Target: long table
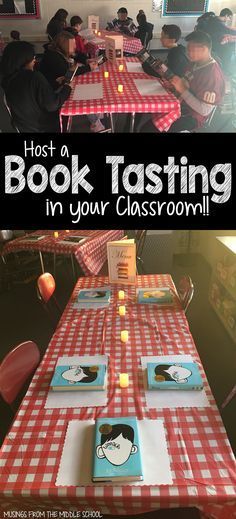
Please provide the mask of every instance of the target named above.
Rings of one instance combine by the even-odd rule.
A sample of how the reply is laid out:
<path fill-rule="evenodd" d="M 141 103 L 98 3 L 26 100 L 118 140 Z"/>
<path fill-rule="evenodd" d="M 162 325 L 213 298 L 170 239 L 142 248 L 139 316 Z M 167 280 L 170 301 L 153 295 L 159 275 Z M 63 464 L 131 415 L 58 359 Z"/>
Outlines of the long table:
<path fill-rule="evenodd" d="M 62 231 L 58 232 L 58 238 L 54 238 L 54 231 L 41 230 L 30 234 L 29 237 L 40 234 L 46 237 L 37 241 L 33 241 L 27 240 L 27 236 L 20 237 L 8 242 L 3 248 L 1 253 L 3 257 L 10 253 L 18 252 L 22 250 L 39 251 L 42 271 L 44 272 L 44 265 L 42 253 L 49 253 L 66 255 L 70 255 L 77 260 L 85 275 L 95 275 L 99 273 L 107 258 L 107 250 L 106 246 L 108 241 L 118 240 L 123 237 L 125 231 L 119 230 L 96 230 Z M 85 241 L 76 243 L 64 242 L 63 239 L 77 235 L 86 237 Z"/>
<path fill-rule="evenodd" d="M 141 50 L 143 46 L 139 38 L 134 37 L 125 35 L 120 32 L 101 30 L 96 36 L 94 40 L 91 39 L 86 46 L 86 50 L 90 53 L 91 57 L 96 57 L 100 51 L 105 49 L 105 40 L 106 36 L 123 36 L 123 51 L 132 54 L 137 54 Z M 104 40 L 102 41 L 96 41 L 98 40 Z"/>
<path fill-rule="evenodd" d="M 35 374 L 0 452 L 0 494 L 3 510 L 66 510 L 72 507 L 77 510 L 94 509 L 106 513 L 126 515 L 164 508 L 177 507 L 196 507 L 211 519 L 234 519 L 236 512 L 236 463 L 221 418 L 206 378 L 184 313 L 176 295 L 174 306 L 158 308 L 154 305 L 137 305 L 134 287 L 113 286 L 111 302 L 108 308 L 100 310 L 78 310 L 74 306 L 79 289 L 103 286 L 109 282 L 105 277 L 80 278 L 50 343 L 42 362 Z M 71 419 L 86 420 L 98 417 L 114 417 L 136 415 L 138 419 L 162 419 L 164 423 L 174 485 L 160 486 L 115 486 L 59 487 L 55 484 L 68 423 Z M 199 363 L 204 382 L 204 387 L 211 405 L 205 408 L 147 409 L 140 367 L 141 355 L 159 355 L 190 354 Z M 76 355 L 109 354 L 108 407 L 63 409 L 44 409 L 50 382 L 58 357 Z M 138 287 L 168 286 L 176 290 L 170 275 L 137 276 Z M 117 293 L 119 289 L 125 289 L 125 303 L 127 312 L 125 317 L 119 317 Z M 124 391 L 118 387 L 118 372 L 129 372 L 130 384 Z M 130 338 L 129 344 L 123 346 L 120 341 L 120 329 L 128 329 Z"/>
<path fill-rule="evenodd" d="M 71 125 L 71 120 L 73 116 L 103 113 L 133 113 L 155 113 L 159 114 L 157 126 L 160 132 L 167 131 L 174 121 L 180 117 L 180 101 L 174 95 L 174 94 L 166 89 L 166 82 L 164 86 L 166 92 L 161 95 L 141 95 L 138 90 L 134 82 L 135 79 L 154 79 L 143 72 L 137 73 L 129 73 L 127 70 L 127 62 L 138 62 L 138 59 L 130 57 L 121 61 L 119 60 L 114 64 L 107 62 L 100 66 L 99 71 L 77 76 L 72 83 L 72 90 L 71 94 L 62 107 L 60 111 L 61 125 L 61 129 L 63 128 L 62 119 L 64 116 L 69 117 L 67 128 L 69 132 Z M 78 100 L 73 100 L 74 90 L 77 85 L 95 84 L 102 83 L 103 89 L 103 97 L 100 99 Z M 119 93 L 117 89 L 119 84 L 123 84 L 123 93 Z M 122 62 L 124 66 L 124 70 L 120 73 L 119 66 Z M 109 78 L 104 78 L 104 71 L 109 72 Z M 114 132 L 114 126 L 112 123 L 112 128 Z"/>

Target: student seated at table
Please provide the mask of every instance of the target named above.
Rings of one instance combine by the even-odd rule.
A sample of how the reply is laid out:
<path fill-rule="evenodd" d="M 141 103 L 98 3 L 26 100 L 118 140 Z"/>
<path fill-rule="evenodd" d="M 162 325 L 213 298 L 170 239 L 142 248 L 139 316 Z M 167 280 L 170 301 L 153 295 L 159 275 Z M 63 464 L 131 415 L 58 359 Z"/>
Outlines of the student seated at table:
<path fill-rule="evenodd" d="M 74 35 L 67 31 L 63 31 L 57 35 L 45 51 L 40 64 L 40 70 L 48 80 L 52 86 L 54 90 L 57 90 L 60 85 L 64 82 L 67 72 L 71 70 L 72 72 L 76 65 L 75 63 L 71 64 L 73 60 L 72 56 L 75 56 L 76 46 Z M 90 128 L 92 132 L 96 132 L 103 131 L 105 128 L 101 122 L 99 116 L 91 114 L 88 117 L 91 123 L 91 127 Z M 97 69 L 97 62 L 94 60 L 85 65 L 80 66 L 77 70 L 76 75 L 80 75 L 93 70 Z"/>
<path fill-rule="evenodd" d="M 66 28 L 67 24 L 67 19 L 68 13 L 65 9 L 61 8 L 60 8 L 51 19 L 49 22 L 47 26 L 46 33 L 48 34 L 49 40 L 53 40 L 57 34 L 64 30 Z"/>
<path fill-rule="evenodd" d="M 128 17 L 128 12 L 126 8 L 125 7 L 121 7 L 117 12 L 119 18 L 115 18 L 112 22 L 108 22 L 106 30 L 115 31 L 123 33 L 126 35 L 130 36 L 134 36 L 137 32 L 137 28 L 133 22 L 132 18 Z"/>
<path fill-rule="evenodd" d="M 168 49 L 168 53 L 167 58 L 165 63 L 171 71 L 175 74 L 182 77 L 189 64 L 189 61 L 186 54 L 186 50 L 184 46 L 177 43 L 181 37 L 181 29 L 176 25 L 169 24 L 171 25 L 164 25 L 162 28 L 160 40 L 162 44 L 162 46 Z"/>
<path fill-rule="evenodd" d="M 212 44 L 212 49 L 215 54 L 220 58 L 223 68 L 228 72 L 233 72 L 233 67 L 232 62 L 234 54 L 234 43 L 230 43 L 222 44 L 222 40 L 225 35 L 231 35 L 236 36 L 236 29 L 227 26 L 227 24 L 232 22 L 232 18 L 233 14 L 231 10 L 227 8 L 221 9 L 220 16 L 210 16 L 205 19 L 205 26 L 204 31 L 211 36 Z"/>
<path fill-rule="evenodd" d="M 7 103 L 10 109 L 13 120 L 20 132 L 55 132 L 59 131 L 59 119 L 58 112 L 65 100 L 69 97 L 71 90 L 70 85 L 64 85 L 59 93 L 55 93 L 49 83 L 40 72 L 34 71 L 35 59 L 35 54 L 33 45 L 28 42 L 20 41 L 15 41 L 8 44 L 4 50 L 1 63 L 3 79 L 2 80 L 2 85 L 6 98 Z"/>
<path fill-rule="evenodd" d="M 186 130 L 191 131 L 202 126 L 212 111 L 214 107 L 221 104 L 225 91 L 225 82 L 222 70 L 217 62 L 211 57 L 211 40 L 208 34 L 200 31 L 194 31 L 186 37 L 187 45 L 187 54 L 191 64 L 183 79 L 176 75 L 170 81 L 180 96 L 181 100 L 181 117 L 173 123 L 169 130 L 171 132 L 178 132 Z M 158 131 L 156 127 L 157 121 L 157 117 L 153 116 L 140 129 L 140 131 L 147 132 L 153 132 Z"/>
<path fill-rule="evenodd" d="M 153 24 L 147 22 L 146 16 L 143 10 L 139 10 L 139 12 L 136 18 L 138 25 L 137 32 L 135 33 L 135 37 L 139 38 L 144 46 L 146 47 L 153 37 Z"/>
<path fill-rule="evenodd" d="M 72 34 L 74 35 L 76 46 L 76 50 L 77 58 L 81 63 L 85 64 L 87 63 L 88 55 L 86 51 L 85 43 L 84 39 L 80 36 L 79 32 L 80 32 L 83 21 L 80 16 L 73 16 L 70 21 L 70 25 L 66 30 Z"/>
<path fill-rule="evenodd" d="M 12 30 L 10 33 L 10 36 L 13 41 L 19 41 L 20 39 L 20 32 L 16 30 Z"/>

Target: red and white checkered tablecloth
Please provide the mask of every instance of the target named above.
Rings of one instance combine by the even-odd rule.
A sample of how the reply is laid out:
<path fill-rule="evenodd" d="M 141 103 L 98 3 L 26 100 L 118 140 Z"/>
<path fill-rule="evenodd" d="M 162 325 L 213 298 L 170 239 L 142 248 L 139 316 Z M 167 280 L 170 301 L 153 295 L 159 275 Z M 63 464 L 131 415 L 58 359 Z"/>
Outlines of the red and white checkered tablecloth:
<path fill-rule="evenodd" d="M 231 34 L 226 34 L 221 41 L 222 46 L 223 45 L 229 43 L 234 43 L 232 42 L 236 43 L 236 28 L 235 30 L 235 35 Z"/>
<path fill-rule="evenodd" d="M 119 36 L 123 34 L 119 32 L 111 31 L 101 30 L 99 36 L 97 33 L 96 37 L 100 39 L 104 39 L 104 41 L 102 42 L 97 43 L 92 41 L 92 40 L 89 41 L 86 47 L 87 52 L 92 56 L 90 57 L 94 57 L 97 55 L 100 50 L 104 50 L 105 48 L 105 40 L 106 36 Z M 123 51 L 132 54 L 137 54 L 143 47 L 143 46 L 139 38 L 128 36 L 123 35 Z"/>
<path fill-rule="evenodd" d="M 42 230 L 31 234 L 30 236 L 38 234 L 45 235 L 44 239 L 37 241 L 27 241 L 27 237 L 21 237 L 9 242 L 3 247 L 2 254 L 3 256 L 10 253 L 23 250 L 36 251 L 66 255 L 73 254 L 83 271 L 85 275 L 95 275 L 99 273 L 107 258 L 107 242 L 121 239 L 124 235 L 124 231 L 120 230 L 83 230 L 71 231 L 68 233 L 65 231 L 59 231 L 59 235 L 58 238 L 54 238 L 53 231 L 48 231 Z M 69 243 L 62 242 L 63 239 L 75 235 L 89 237 L 85 242 L 76 244 L 68 242 Z"/>
<path fill-rule="evenodd" d="M 121 61 L 119 60 L 115 65 L 107 62 L 100 66 L 99 71 L 77 76 L 73 82 L 71 95 L 63 105 L 60 112 L 60 116 L 72 116 L 84 114 L 107 113 L 128 113 L 132 112 L 145 113 L 159 113 L 159 118 L 158 127 L 159 131 L 167 131 L 169 127 L 174 121 L 180 117 L 180 102 L 172 93 L 166 90 L 164 95 L 156 95 L 144 96 L 140 94 L 134 82 L 134 79 L 151 79 L 146 73 L 131 73 L 127 72 L 126 61 L 138 62 L 138 58 L 127 58 L 122 61 L 124 64 L 124 72 L 119 72 L 118 67 Z M 73 100 L 73 94 L 76 85 L 83 84 L 93 84 L 96 83 L 103 83 L 103 99 L 83 100 L 84 101 Z M 123 84 L 123 94 L 116 91 L 119 84 Z M 109 71 L 109 78 L 104 78 L 104 71 Z"/>
<path fill-rule="evenodd" d="M 35 374 L 13 424 L 3 444 L 0 454 L 0 492 L 3 510 L 67 510 L 72 507 L 77 510 L 94 509 L 106 513 L 137 516 L 140 512 L 172 507 L 198 507 L 210 519 L 232 519 L 236 517 L 236 464 L 222 421 L 202 368 L 205 390 L 212 406 L 205 408 L 147 409 L 140 365 L 140 357 L 144 355 L 173 354 L 191 354 L 196 361 L 200 362 L 185 316 L 177 299 L 173 307 L 160 308 L 153 305 L 138 305 L 135 300 L 135 287 L 125 287 L 126 317 L 119 317 L 117 293 L 121 286 L 113 286 L 111 302 L 108 308 L 99 310 L 78 310 L 73 307 L 79 288 L 104 286 L 109 280 L 103 277 L 80 278 L 42 361 Z M 113 417 L 135 415 L 140 419 L 163 419 L 165 428 L 173 481 L 173 485 L 159 486 L 121 486 L 56 487 L 55 484 L 68 423 L 72 419 L 86 420 L 101 417 Z M 109 354 L 108 407 L 63 409 L 44 409 L 49 385 L 58 357 L 65 355 Z M 170 275 L 138 276 L 138 287 L 173 286 Z M 118 375 L 121 371 L 129 374 L 130 383 L 127 389 L 119 389 Z M 124 346 L 120 341 L 120 333 L 123 328 L 129 331 L 129 342 Z"/>

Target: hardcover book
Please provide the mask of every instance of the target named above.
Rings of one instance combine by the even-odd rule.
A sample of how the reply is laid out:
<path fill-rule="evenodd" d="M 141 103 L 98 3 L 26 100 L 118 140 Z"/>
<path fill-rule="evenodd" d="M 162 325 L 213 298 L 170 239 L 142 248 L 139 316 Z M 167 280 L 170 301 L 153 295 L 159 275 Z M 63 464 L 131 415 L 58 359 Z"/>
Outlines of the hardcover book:
<path fill-rule="evenodd" d="M 86 239 L 86 237 L 84 236 L 70 236 L 72 237 L 67 237 L 63 238 L 63 241 L 74 243 L 77 243 L 81 242 L 81 241 Z"/>
<path fill-rule="evenodd" d="M 153 390 L 202 390 L 203 384 L 202 378 L 197 363 L 155 363 L 149 362 L 151 363 L 147 363 L 147 375 L 148 389 Z"/>
<path fill-rule="evenodd" d="M 50 389 L 54 391 L 78 391 L 83 390 L 87 391 L 92 390 L 104 390 L 106 383 L 106 365 L 81 365 L 65 366 L 57 365 L 50 385 Z"/>
<path fill-rule="evenodd" d="M 96 420 L 95 429 L 95 440 L 93 457 L 93 474 L 92 479 L 94 482 L 105 481 L 139 481 L 143 480 L 143 474 L 141 458 L 140 445 L 138 431 L 138 425 L 136 417 L 121 417 L 117 418 L 100 418 Z"/>
<path fill-rule="evenodd" d="M 38 241 L 43 239 L 44 238 L 46 237 L 43 235 L 30 235 L 32 236 L 28 236 L 22 237 L 23 240 L 32 241 Z"/>
<path fill-rule="evenodd" d="M 123 240 L 111 242 L 107 242 L 107 247 L 108 265 L 109 279 L 110 283 L 129 284 L 136 284 L 136 245 L 133 239 L 123 239 Z"/>
<path fill-rule="evenodd" d="M 99 289 L 99 286 L 98 288 L 86 289 L 80 290 L 78 295 L 77 302 L 80 303 L 84 302 L 85 303 L 109 303 L 110 301 L 111 293 L 110 289 L 105 289 L 103 288 Z"/>
<path fill-rule="evenodd" d="M 158 287 L 154 288 L 143 288 L 137 289 L 137 297 L 138 303 L 146 304 L 149 303 L 156 303 L 160 305 L 171 305 L 173 302 L 173 295 L 171 291 L 168 287 Z"/>

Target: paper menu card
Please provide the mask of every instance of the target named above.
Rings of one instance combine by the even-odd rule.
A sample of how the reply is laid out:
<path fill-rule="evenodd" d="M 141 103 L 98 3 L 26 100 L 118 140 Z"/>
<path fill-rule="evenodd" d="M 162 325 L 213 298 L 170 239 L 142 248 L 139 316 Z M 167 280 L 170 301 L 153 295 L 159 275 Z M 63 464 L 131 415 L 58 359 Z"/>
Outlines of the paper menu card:
<path fill-rule="evenodd" d="M 75 89 L 73 93 L 73 101 L 80 101 L 87 100 L 102 99 L 103 97 L 103 87 L 102 83 L 94 83 L 90 84 L 80 84 L 75 86 Z"/>
<path fill-rule="evenodd" d="M 107 244 L 108 270 L 110 283 L 129 284 L 131 285 L 136 283 L 136 245 L 134 239 L 124 240 L 109 242 Z"/>
<path fill-rule="evenodd" d="M 152 80 L 146 79 L 135 79 L 134 82 L 138 91 L 140 95 L 145 96 L 147 96 L 166 95 L 166 91 L 157 79 Z"/>
<path fill-rule="evenodd" d="M 97 30 L 99 30 L 99 16 L 93 15 L 89 15 L 88 18 L 88 29 Z"/>
<path fill-rule="evenodd" d="M 123 58 L 123 36 L 121 35 L 109 35 L 111 36 L 106 36 L 105 41 L 105 49 L 106 57 L 109 61 L 114 62 L 118 58 Z"/>

